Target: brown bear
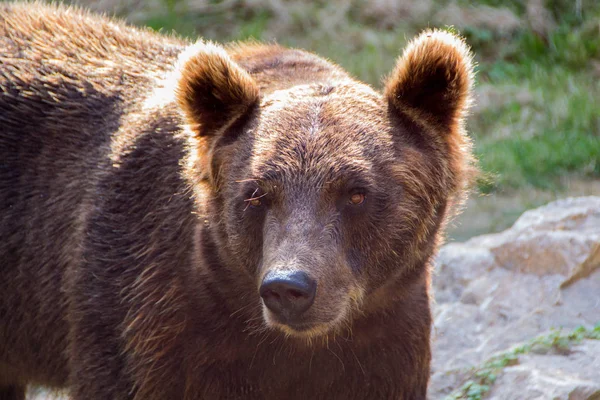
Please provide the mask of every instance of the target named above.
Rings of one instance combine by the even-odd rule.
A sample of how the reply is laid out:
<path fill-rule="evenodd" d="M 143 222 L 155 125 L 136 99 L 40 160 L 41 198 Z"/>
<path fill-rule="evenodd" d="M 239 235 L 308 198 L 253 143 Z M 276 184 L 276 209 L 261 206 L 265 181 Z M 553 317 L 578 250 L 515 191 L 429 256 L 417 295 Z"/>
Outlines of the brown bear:
<path fill-rule="evenodd" d="M 139 399 L 425 399 L 430 367 L 430 263 L 448 215 L 462 199 L 471 168 L 470 143 L 462 126 L 472 86 L 472 59 L 465 42 L 448 32 L 428 30 L 409 43 L 381 93 L 353 79 L 339 67 L 308 52 L 255 43 L 220 46 L 156 34 L 75 9 L 56 5 L 1 3 L 0 18 L 0 399 L 24 399 L 26 384 L 68 389 L 72 400 Z"/>

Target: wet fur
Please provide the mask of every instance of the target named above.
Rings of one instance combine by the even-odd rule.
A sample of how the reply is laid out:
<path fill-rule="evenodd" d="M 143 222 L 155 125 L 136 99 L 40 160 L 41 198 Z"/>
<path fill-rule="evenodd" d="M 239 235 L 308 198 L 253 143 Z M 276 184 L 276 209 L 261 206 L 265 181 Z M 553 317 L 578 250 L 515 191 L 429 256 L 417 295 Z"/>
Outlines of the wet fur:
<path fill-rule="evenodd" d="M 2 3 L 0 7 L 0 364 L 0 399 L 22 399 L 27 383 L 69 389 L 72 399 L 425 399 L 430 359 L 429 263 L 449 213 L 460 203 L 471 169 L 470 146 L 462 125 L 472 82 L 471 58 L 462 40 L 443 32 L 426 32 L 409 45 L 387 82 L 384 96 L 349 77 L 342 69 L 312 54 L 273 45 L 237 44 L 225 48 L 201 42 L 194 45 L 63 6 Z M 257 286 L 266 269 L 297 262 L 319 277 L 319 295 L 308 317 L 322 323 L 304 334 L 265 322 Z M 371 189 L 367 211 L 345 218 L 344 212 L 329 209 L 350 178 L 368 176 Z M 244 208 L 244 200 L 260 185 L 274 210 L 268 215 Z"/>

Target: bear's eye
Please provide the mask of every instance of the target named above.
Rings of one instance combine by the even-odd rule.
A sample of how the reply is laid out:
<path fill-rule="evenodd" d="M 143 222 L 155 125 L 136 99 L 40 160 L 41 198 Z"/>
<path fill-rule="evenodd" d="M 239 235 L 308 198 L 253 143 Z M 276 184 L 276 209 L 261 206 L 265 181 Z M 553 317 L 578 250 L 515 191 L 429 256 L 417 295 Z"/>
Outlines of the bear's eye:
<path fill-rule="evenodd" d="M 248 204 L 253 207 L 257 207 L 261 205 L 262 203 L 260 199 L 258 198 L 252 198 L 254 199 L 249 199 Z"/>
<path fill-rule="evenodd" d="M 264 203 L 263 202 L 263 198 L 268 193 L 260 193 L 259 189 L 255 189 L 244 201 L 246 204 L 245 210 L 249 207 L 253 208 L 257 208 L 261 207 Z"/>
<path fill-rule="evenodd" d="M 352 205 L 358 205 L 362 204 L 365 200 L 366 199 L 366 195 L 363 193 L 353 193 L 349 198 L 349 203 Z"/>

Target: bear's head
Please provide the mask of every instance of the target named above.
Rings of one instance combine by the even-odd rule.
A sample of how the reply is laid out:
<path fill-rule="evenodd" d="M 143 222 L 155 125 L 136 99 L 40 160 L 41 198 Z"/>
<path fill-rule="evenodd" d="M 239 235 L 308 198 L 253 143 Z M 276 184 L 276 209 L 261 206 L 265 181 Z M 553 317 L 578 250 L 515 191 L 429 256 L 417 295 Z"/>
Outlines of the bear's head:
<path fill-rule="evenodd" d="M 313 337 L 344 328 L 365 313 L 384 306 L 387 297 L 402 296 L 403 287 L 422 280 L 448 214 L 462 198 L 471 166 L 470 144 L 462 125 L 470 100 L 473 73 L 472 58 L 464 41 L 445 31 L 426 31 L 408 45 L 380 93 L 348 76 L 343 70 L 309 53 L 272 46 L 255 45 L 226 49 L 207 43 L 199 43 L 181 58 L 177 100 L 191 131 L 190 145 L 196 155 L 192 169 L 208 208 L 210 234 L 218 244 L 219 258 L 229 271 L 251 282 L 252 293 L 235 293 L 263 314 L 263 323 L 296 337 Z"/>

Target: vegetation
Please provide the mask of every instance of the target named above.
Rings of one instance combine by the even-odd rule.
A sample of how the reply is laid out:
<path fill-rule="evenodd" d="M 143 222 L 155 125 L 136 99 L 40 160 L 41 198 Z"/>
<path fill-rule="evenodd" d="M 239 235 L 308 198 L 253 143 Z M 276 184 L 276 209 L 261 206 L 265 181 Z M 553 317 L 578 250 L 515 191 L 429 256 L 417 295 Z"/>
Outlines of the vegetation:
<path fill-rule="evenodd" d="M 568 352 L 572 346 L 579 343 L 585 339 L 596 340 L 600 340 L 600 322 L 592 329 L 588 329 L 582 326 L 569 333 L 564 333 L 560 330 L 554 330 L 547 335 L 537 337 L 525 344 L 514 348 L 506 352 L 501 353 L 491 358 L 480 366 L 475 368 L 471 371 L 470 376 L 460 388 L 448 396 L 445 400 L 457 400 L 461 399 L 470 400 L 482 400 L 490 390 L 499 375 L 505 367 L 518 364 L 519 360 L 519 356 L 530 353 L 534 348 L 536 352 L 549 352 L 554 351 L 560 353 Z"/>

